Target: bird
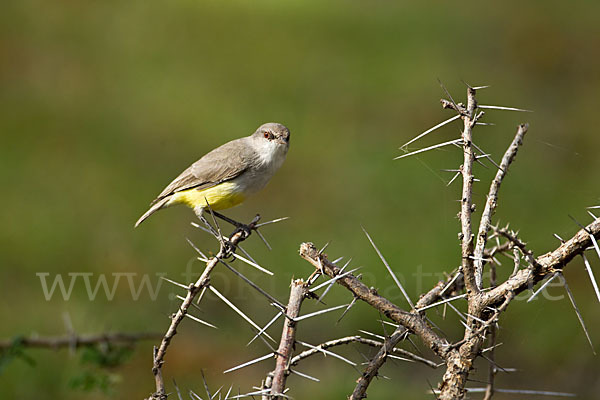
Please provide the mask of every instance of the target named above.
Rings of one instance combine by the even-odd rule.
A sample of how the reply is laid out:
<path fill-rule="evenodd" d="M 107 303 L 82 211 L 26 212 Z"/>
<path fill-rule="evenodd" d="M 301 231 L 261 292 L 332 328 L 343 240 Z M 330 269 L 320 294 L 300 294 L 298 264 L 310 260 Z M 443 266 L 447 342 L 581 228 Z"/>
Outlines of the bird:
<path fill-rule="evenodd" d="M 149 209 L 135 222 L 135 228 L 157 211 L 175 205 L 182 204 L 192 208 L 198 218 L 204 221 L 203 212 L 207 207 L 215 211 L 231 208 L 242 203 L 246 198 L 264 188 L 286 159 L 290 141 L 290 130 L 280 123 L 269 122 L 262 125 L 251 135 L 230 141 L 214 149 L 195 162 L 170 183 L 151 203 Z"/>

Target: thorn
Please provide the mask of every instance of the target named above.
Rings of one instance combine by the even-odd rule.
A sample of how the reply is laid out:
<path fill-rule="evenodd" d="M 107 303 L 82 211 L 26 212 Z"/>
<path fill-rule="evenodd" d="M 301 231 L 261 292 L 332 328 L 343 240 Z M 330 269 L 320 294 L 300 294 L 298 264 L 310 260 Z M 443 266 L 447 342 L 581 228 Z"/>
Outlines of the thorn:
<path fill-rule="evenodd" d="M 371 237 L 368 233 L 365 228 L 361 226 L 362 230 L 366 235 L 369 241 L 392 277 L 394 281 L 399 288 L 405 298 L 410 306 L 414 309 L 414 305 L 403 287 L 380 251 L 375 244 Z"/>
<path fill-rule="evenodd" d="M 257 224 L 256 226 L 255 224 L 255 228 L 259 228 L 263 226 L 276 223 L 290 219 L 290 217 L 282 217 L 273 220 Z"/>
<path fill-rule="evenodd" d="M 442 296 L 449 287 L 457 280 L 459 276 L 462 272 L 459 267 L 459 269 L 454 276 L 442 290 L 440 293 L 440 296 Z"/>
<path fill-rule="evenodd" d="M 587 329 L 585 325 L 584 321 L 578 308 L 575 302 L 575 300 L 570 290 L 564 275 L 560 274 L 563 282 L 564 287 L 567 293 L 569 298 L 578 318 L 590 346 L 591 346 L 593 354 L 596 355 L 596 353 Z"/>
<path fill-rule="evenodd" d="M 401 146 L 400 149 L 404 149 L 409 145 L 437 129 L 451 122 L 460 118 L 460 115 L 456 115 L 440 123 L 420 134 L 406 143 Z"/>
<path fill-rule="evenodd" d="M 204 286 L 201 291 L 200 294 L 197 299 L 196 304 L 200 304 L 200 302 L 204 296 L 205 292 L 206 293 L 207 288 L 208 287 Z"/>
<path fill-rule="evenodd" d="M 300 341 L 297 340 L 296 342 L 301 344 L 306 347 L 314 349 L 326 355 L 330 355 L 343 361 L 349 364 L 349 365 L 356 366 L 357 364 L 339 355 L 328 350 L 326 350 L 317 346 L 314 346 L 310 344 Z"/>
<path fill-rule="evenodd" d="M 219 329 L 216 326 L 200 319 L 188 313 L 184 314 L 184 315 L 195 321 L 207 326 L 211 327 L 215 329 Z"/>
<path fill-rule="evenodd" d="M 473 142 L 471 142 L 476 149 L 481 153 L 482 153 L 482 156 L 486 158 L 495 166 L 502 171 L 504 171 L 487 153 L 480 148 Z"/>
<path fill-rule="evenodd" d="M 560 275 L 560 272 L 556 272 L 537 290 L 533 293 L 531 297 L 527 300 L 527 303 L 531 302 L 541 291 L 557 277 Z"/>
<path fill-rule="evenodd" d="M 332 264 L 336 264 L 342 260 L 343 260 L 344 257 L 342 257 L 344 256 L 340 257 L 332 261 Z"/>
<path fill-rule="evenodd" d="M 292 370 L 291 368 L 287 369 L 292 373 L 296 374 L 307 379 L 317 382 L 321 382 L 320 381 L 319 379 L 306 374 L 300 372 L 296 370 Z"/>
<path fill-rule="evenodd" d="M 450 302 L 459 299 L 468 297 L 466 293 L 460 295 L 449 298 L 420 308 L 416 309 L 417 312 L 420 312 L 430 308 L 436 307 L 436 306 Z"/>
<path fill-rule="evenodd" d="M 464 139 L 461 138 L 457 139 L 442 143 L 431 146 L 421 149 L 415 151 L 410 153 L 395 157 L 394 160 L 395 160 L 407 157 L 416 154 L 428 151 L 434 149 L 443 147 L 449 145 L 457 144 L 462 142 L 463 140 Z"/>
<path fill-rule="evenodd" d="M 197 247 L 195 245 L 190 239 L 186 237 L 185 239 L 195 251 L 199 254 L 206 260 L 210 259 Z"/>
<path fill-rule="evenodd" d="M 283 312 L 280 311 L 251 339 L 247 344 L 246 346 L 248 346 L 257 338 L 261 335 L 282 315 L 283 315 Z"/>
<path fill-rule="evenodd" d="M 260 357 L 244 363 L 226 370 L 222 373 L 225 374 L 234 371 L 259 362 L 267 359 L 273 357 L 275 353 L 270 353 L 268 354 Z"/>
<path fill-rule="evenodd" d="M 322 314 L 342 308 L 348 306 L 348 304 L 345 304 L 341 305 L 322 310 L 321 310 L 300 316 L 293 319 L 296 322 L 315 316 Z"/>
<path fill-rule="evenodd" d="M 387 339 L 383 336 L 379 335 L 363 330 L 357 330 L 360 332 L 367 335 L 374 337 L 383 341 Z"/>
<path fill-rule="evenodd" d="M 489 109 L 502 110 L 509 111 L 528 112 L 534 112 L 531 110 L 521 109 L 517 108 L 500 106 L 486 105 L 479 105 L 476 107 L 484 109 Z"/>
<path fill-rule="evenodd" d="M 446 186 L 450 186 L 461 174 L 461 171 L 458 171 L 449 182 L 448 182 Z"/>
<path fill-rule="evenodd" d="M 404 361 L 413 362 L 411 363 L 417 362 L 414 360 L 398 356 L 391 354 L 387 354 L 386 356 L 390 358 L 399 360 Z"/>
<path fill-rule="evenodd" d="M 274 273 L 262 267 L 256 263 L 249 260 L 235 253 L 231 253 L 235 258 L 239 259 L 249 265 L 257 269 L 262 272 L 272 276 L 274 275 Z"/>
<path fill-rule="evenodd" d="M 223 237 L 221 231 L 220 227 L 217 221 L 214 213 L 209 203 L 205 196 L 205 201 L 210 213 L 214 224 L 217 230 L 218 236 L 220 238 L 222 238 L 218 240 L 222 240 Z"/>
<path fill-rule="evenodd" d="M 190 224 L 194 227 L 199 229 L 211 235 L 214 235 L 214 233 L 210 230 L 206 228 L 195 222 L 191 222 Z"/>
<path fill-rule="evenodd" d="M 339 323 L 342 319 L 352 307 L 356 302 L 357 301 L 357 297 L 354 297 L 350 304 L 349 304 L 340 317 L 336 322 L 337 323 Z"/>
<path fill-rule="evenodd" d="M 257 264 L 258 264 L 254 258 L 243 248 L 242 248 L 240 244 L 237 244 L 237 248 L 241 250 L 248 259 Z"/>
<path fill-rule="evenodd" d="M 268 243 L 266 239 L 258 229 L 255 229 L 256 232 L 259 237 L 263 242 L 269 250 L 272 250 L 272 248 L 269 243 Z"/>
<path fill-rule="evenodd" d="M 204 375 L 203 370 L 202 368 L 201 370 L 201 374 L 204 386 L 207 393 L 208 399 L 211 399 L 212 397 L 211 393 L 210 392 Z"/>
<path fill-rule="evenodd" d="M 327 242 L 319 252 L 318 254 L 320 255 L 323 254 L 323 253 L 328 246 L 329 246 L 330 242 Z"/>
<path fill-rule="evenodd" d="M 209 289 L 216 295 L 246 321 L 258 331 L 262 330 L 260 327 L 238 308 L 223 295 L 213 286 L 210 284 Z M 275 340 L 265 332 L 264 335 L 268 338 L 275 343 Z"/>
<path fill-rule="evenodd" d="M 180 390 L 177 384 L 176 383 L 175 379 L 173 377 L 173 383 L 177 393 L 178 397 L 179 400 L 183 400 L 183 398 L 182 398 Z"/>
<path fill-rule="evenodd" d="M 438 82 L 441 87 L 450 100 L 452 104 L 455 108 L 455 110 L 459 110 L 460 109 L 445 86 L 438 77 Z"/>
<path fill-rule="evenodd" d="M 599 303 L 600 301 L 600 290 L 599 290 L 597 282 L 594 275 L 590 264 L 587 258 L 584 253 L 580 253 L 583 259 L 585 267 L 587 271 L 596 295 L 598 299 Z"/>
<path fill-rule="evenodd" d="M 360 267 L 359 267 L 344 273 L 340 273 L 334 277 L 329 279 L 326 281 L 311 289 L 310 288 L 310 292 L 314 292 L 325 286 L 330 285 L 330 287 L 338 280 L 360 269 Z M 342 272 L 343 268 L 339 271 Z"/>
<path fill-rule="evenodd" d="M 190 287 L 172 280 L 163 276 L 160 276 L 160 279 L 164 280 L 170 283 L 185 289 L 185 290 L 189 290 L 190 288 Z"/>
<path fill-rule="evenodd" d="M 285 306 L 271 295 L 261 288 L 240 272 L 236 270 L 223 260 L 219 259 L 219 261 L 227 267 L 231 271 L 247 283 L 261 294 L 266 297 L 269 301 L 276 304 L 282 308 Z"/>

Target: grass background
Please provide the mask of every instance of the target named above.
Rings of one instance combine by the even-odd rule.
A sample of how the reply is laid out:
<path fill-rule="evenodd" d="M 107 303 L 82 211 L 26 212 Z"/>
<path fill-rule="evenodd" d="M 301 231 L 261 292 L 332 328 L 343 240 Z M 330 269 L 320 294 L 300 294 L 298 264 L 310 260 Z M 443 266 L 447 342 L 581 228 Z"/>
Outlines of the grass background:
<path fill-rule="evenodd" d="M 589 1 L 473 2 L 456 3 L 273 1 L 104 1 L 100 2 L 8 0 L 0 14 L 0 180 L 3 188 L 0 212 L 0 336 L 64 334 L 63 314 L 68 313 L 77 332 L 126 331 L 164 331 L 177 304 L 172 298 L 175 288 L 163 284 L 155 301 L 144 291 L 136 302 L 123 277 L 111 302 L 101 295 L 91 302 L 81 281 L 76 282 L 69 302 L 56 295 L 46 302 L 37 274 L 93 273 L 92 283 L 102 274 L 136 273 L 135 284 L 147 273 L 154 284 L 157 272 L 182 281 L 187 270 L 198 273 L 201 267 L 184 238 L 189 237 L 206 252 L 216 247 L 209 237 L 188 225 L 194 214 L 182 207 L 160 212 L 135 231 L 131 228 L 148 203 L 174 176 L 207 151 L 231 139 L 250 134 L 264 121 L 282 122 L 292 130 L 291 148 L 285 165 L 264 191 L 227 215 L 247 221 L 257 212 L 267 219 L 290 215 L 291 220 L 264 230 L 274 250 L 269 252 L 255 236 L 246 245 L 256 259 L 277 273 L 272 279 L 239 266 L 277 297 L 286 300 L 289 279 L 308 275 L 312 269 L 296 255 L 301 241 L 329 242 L 329 255 L 353 257 L 352 266 L 361 266 L 365 281 L 401 304 L 402 299 L 361 231 L 361 223 L 369 231 L 414 298 L 437 281 L 436 273 L 453 270 L 460 261 L 458 213 L 459 184 L 445 185 L 451 176 L 438 170 L 460 165 L 460 151 L 448 149 L 394 162 L 401 144 L 452 114 L 439 108 L 441 78 L 456 99 L 464 99 L 464 83 L 493 85 L 478 95 L 481 103 L 522 107 L 536 111 L 530 114 L 489 111 L 485 119 L 497 125 L 476 129 L 475 141 L 498 161 L 520 122 L 530 122 L 530 131 L 502 191 L 496 220 L 511 222 L 537 255 L 556 247 L 552 232 L 567 237 L 578 229 L 566 214 L 588 222 L 585 206 L 598 204 L 599 137 L 595 117 L 600 86 L 600 28 L 597 22 L 600 3 Z M 591 353 L 567 298 L 514 303 L 504 319 L 498 363 L 520 372 L 498 377 L 498 387 L 569 391 L 591 400 L 599 390 L 600 363 Z M 246 392 L 273 367 L 269 361 L 226 376 L 220 371 L 269 351 L 260 343 L 245 347 L 252 334 L 246 324 L 224 305 L 210 296 L 204 303 L 202 317 L 220 326 L 216 331 L 186 321 L 169 351 L 164 372 L 167 379 L 175 378 L 182 389 L 201 391 L 200 369 L 204 369 L 212 389 L 233 383 Z M 69 381 L 89 368 L 67 351 L 31 351 L 35 368 L 17 359 L 0 374 L 0 397 L 80 399 L 142 398 L 152 392 L 151 342 L 140 343 L 129 362 L 111 371 L 117 378 L 109 394 L 70 389 Z M 317 384 L 292 375 L 289 381 L 294 398 L 345 398 L 359 373 L 335 360 L 314 358 L 299 369 L 328 382 Z M 382 372 L 392 380 L 379 379 L 368 391 L 371 398 L 428 398 L 425 392 L 442 374 L 418 365 L 390 362 Z M 377 313 L 360 304 L 337 326 L 337 315 L 323 316 L 300 326 L 300 339 L 314 343 L 364 330 L 382 333 Z M 600 342 L 598 303 L 579 259 L 565 271 L 594 341 Z M 274 313 L 265 302 L 222 270 L 213 282 L 262 325 Z M 477 167 L 476 203 L 481 210 L 492 171 Z M 420 147 L 458 137 L 459 126 L 454 124 L 416 144 Z M 452 314 L 440 323 L 451 338 L 460 337 Z M 358 361 L 370 350 L 352 346 L 339 351 Z M 349 302 L 348 293 L 333 289 L 327 304 Z M 473 379 L 485 379 L 487 366 L 481 363 Z M 563 295 L 561 288 L 549 288 L 550 295 Z"/>

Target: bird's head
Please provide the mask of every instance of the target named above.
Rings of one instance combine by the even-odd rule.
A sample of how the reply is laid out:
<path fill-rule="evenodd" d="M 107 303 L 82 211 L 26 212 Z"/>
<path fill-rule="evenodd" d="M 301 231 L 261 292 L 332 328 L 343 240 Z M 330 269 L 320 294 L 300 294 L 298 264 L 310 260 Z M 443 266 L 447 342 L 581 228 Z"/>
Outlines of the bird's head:
<path fill-rule="evenodd" d="M 269 141 L 271 145 L 275 145 L 284 147 L 286 151 L 289 146 L 290 133 L 289 129 L 285 126 L 281 124 L 277 123 L 265 123 L 258 128 L 252 136 L 257 140 L 261 141 L 264 143 Z"/>

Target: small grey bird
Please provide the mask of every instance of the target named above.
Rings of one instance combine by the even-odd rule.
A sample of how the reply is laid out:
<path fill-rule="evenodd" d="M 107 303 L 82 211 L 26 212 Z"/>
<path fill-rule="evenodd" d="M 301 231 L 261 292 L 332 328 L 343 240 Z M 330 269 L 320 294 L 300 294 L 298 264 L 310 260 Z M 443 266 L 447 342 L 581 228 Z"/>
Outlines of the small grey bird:
<path fill-rule="evenodd" d="M 151 204 L 150 209 L 139 218 L 135 225 L 135 228 L 156 211 L 177 204 L 184 204 L 193 209 L 200 219 L 204 210 L 209 204 L 212 210 L 221 210 L 233 207 L 241 203 L 250 195 L 255 193 L 265 187 L 276 171 L 280 168 L 284 161 L 289 147 L 290 133 L 289 129 L 280 123 L 267 123 L 260 126 L 252 135 L 233 140 L 209 152 L 184 171 L 167 186 Z"/>

